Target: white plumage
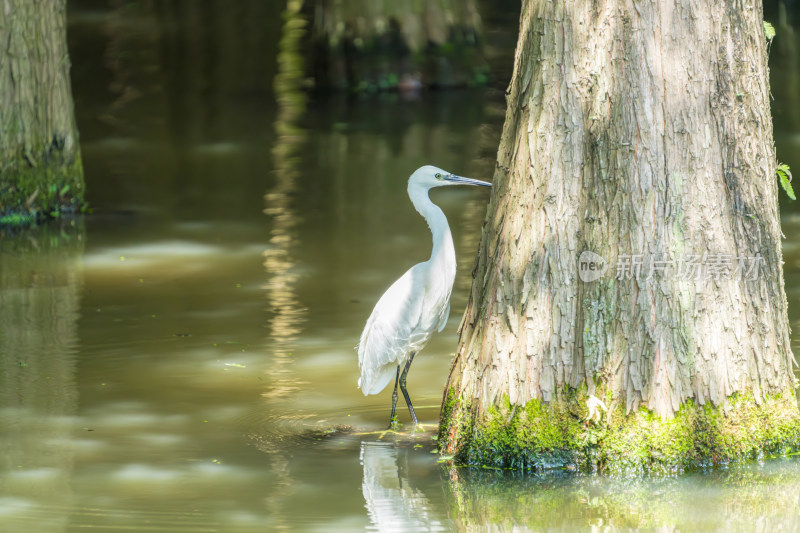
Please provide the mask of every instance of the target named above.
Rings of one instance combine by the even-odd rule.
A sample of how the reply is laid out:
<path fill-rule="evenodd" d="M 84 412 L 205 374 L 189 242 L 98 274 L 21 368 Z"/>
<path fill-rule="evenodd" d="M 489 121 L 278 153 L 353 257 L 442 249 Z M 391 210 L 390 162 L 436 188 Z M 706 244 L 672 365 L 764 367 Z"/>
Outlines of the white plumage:
<path fill-rule="evenodd" d="M 449 315 L 449 302 L 456 271 L 455 251 L 447 219 L 441 209 L 430 201 L 428 191 L 435 187 L 461 184 L 491 186 L 490 183 L 456 176 L 436 167 L 424 166 L 414 172 L 408 182 L 408 194 L 414 206 L 427 222 L 433 237 L 433 247 L 430 259 L 414 266 L 390 286 L 378 301 L 367 322 L 358 347 L 359 363 L 361 371 L 359 385 L 365 395 L 380 393 L 395 378 L 392 413 L 394 419 L 398 381 L 415 424 L 417 420 L 405 387 L 405 377 L 413 355 L 425 346 L 433 333 L 443 329 Z M 401 375 L 399 368 L 405 365 Z"/>

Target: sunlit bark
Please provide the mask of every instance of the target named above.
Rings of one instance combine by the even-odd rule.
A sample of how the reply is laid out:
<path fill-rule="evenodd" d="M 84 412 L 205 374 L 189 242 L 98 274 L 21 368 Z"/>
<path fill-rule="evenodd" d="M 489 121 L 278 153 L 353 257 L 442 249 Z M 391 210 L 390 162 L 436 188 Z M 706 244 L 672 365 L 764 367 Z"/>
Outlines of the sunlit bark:
<path fill-rule="evenodd" d="M 634 445 L 619 436 L 640 422 L 655 431 L 680 412 L 686 448 L 665 453 L 651 433 L 642 438 L 640 463 L 659 462 L 682 465 L 695 460 L 720 460 L 752 452 L 786 430 L 789 440 L 798 438 L 786 302 L 784 290 L 765 41 L 760 3 L 729 4 L 638 2 L 570 3 L 532 0 L 523 3 L 521 27 L 503 137 L 498 153 L 494 193 L 483 233 L 474 282 L 447 391 L 442 431 L 444 448 L 462 460 L 532 466 L 540 448 L 564 457 L 610 462 Z M 717 431 L 725 433 L 733 423 L 749 423 L 728 413 L 735 406 L 739 417 L 755 417 L 778 432 L 755 436 L 735 447 L 713 441 Z M 591 283 L 578 277 L 579 255 L 586 250 L 600 255 L 610 270 Z M 585 400 L 592 393 L 604 399 L 610 410 L 596 426 L 588 422 Z M 694 406 L 721 408 L 730 419 L 708 420 Z M 557 427 L 552 439 L 543 438 L 543 427 Z M 641 260 L 641 273 L 624 265 Z"/>

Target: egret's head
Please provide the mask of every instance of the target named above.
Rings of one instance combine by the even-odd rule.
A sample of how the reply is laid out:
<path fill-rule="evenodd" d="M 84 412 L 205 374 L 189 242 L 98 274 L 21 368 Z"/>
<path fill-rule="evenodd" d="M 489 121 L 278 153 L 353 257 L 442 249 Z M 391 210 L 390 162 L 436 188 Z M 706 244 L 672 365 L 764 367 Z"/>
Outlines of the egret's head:
<path fill-rule="evenodd" d="M 416 170 L 411 176 L 408 183 L 409 187 L 419 187 L 424 189 L 428 189 L 436 187 L 452 185 L 469 185 L 486 186 L 491 187 L 491 183 L 458 176 L 431 165 L 426 165 Z"/>

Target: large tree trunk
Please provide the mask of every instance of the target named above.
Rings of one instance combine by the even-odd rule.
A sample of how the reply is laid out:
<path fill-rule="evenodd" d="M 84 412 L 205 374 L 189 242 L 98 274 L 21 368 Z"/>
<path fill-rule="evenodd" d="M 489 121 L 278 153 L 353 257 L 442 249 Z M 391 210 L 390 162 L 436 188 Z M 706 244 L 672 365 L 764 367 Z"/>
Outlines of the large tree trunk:
<path fill-rule="evenodd" d="M 66 0 L 5 0 L 0 10 L 0 131 L 0 223 L 22 220 L 42 214 L 52 215 L 64 210 L 73 210 L 82 203 L 84 184 L 69 74 L 70 65 L 66 45 Z"/>
<path fill-rule="evenodd" d="M 610 0 L 578 3 L 529 0 L 523 2 L 521 26 L 503 136 L 498 153 L 494 192 L 484 228 L 473 287 L 443 405 L 441 443 L 458 461 L 529 467 L 552 461 L 628 467 L 681 467 L 699 461 L 723 461 L 799 439 L 800 429 L 792 376 L 793 363 L 784 290 L 766 50 L 760 2 L 714 3 Z M 595 281 L 581 281 L 578 258 L 585 250 L 601 255 L 608 270 Z M 587 400 L 591 393 L 606 401 L 608 412 L 589 421 Z M 625 265 L 642 261 L 641 275 Z"/>

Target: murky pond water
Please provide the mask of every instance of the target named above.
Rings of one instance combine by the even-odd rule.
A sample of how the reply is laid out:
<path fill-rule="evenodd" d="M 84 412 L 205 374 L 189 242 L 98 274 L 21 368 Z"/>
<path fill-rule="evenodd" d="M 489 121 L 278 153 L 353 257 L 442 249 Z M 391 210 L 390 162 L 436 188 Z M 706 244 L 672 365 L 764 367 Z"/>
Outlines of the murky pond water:
<path fill-rule="evenodd" d="M 292 88 L 292 61 L 278 62 L 282 7 L 260 2 L 237 3 L 246 16 L 222 8 L 222 3 L 166 3 L 74 2 L 70 16 L 73 82 L 93 216 L 2 241 L 0 261 L 0 531 L 317 531 L 522 530 L 800 531 L 800 461 L 786 459 L 661 480 L 631 480 L 454 469 L 437 462 L 432 441 L 487 197 L 486 191 L 455 188 L 432 193 L 449 217 L 460 262 L 449 325 L 416 360 L 408 380 L 425 432 L 385 434 L 391 391 L 365 399 L 356 386 L 358 371 L 354 347 L 374 302 L 391 281 L 430 252 L 427 229 L 406 198 L 405 181 L 414 168 L 428 162 L 475 178 L 490 178 L 503 115 L 503 88 L 397 97 L 307 99 Z M 787 287 L 795 333 L 800 325 L 800 212 L 785 204 L 784 221 Z M 775 122 L 782 159 L 800 168 L 795 151 L 800 126 L 789 112 Z M 278 69 L 290 82 L 273 90 L 272 77 Z M 509 16 L 498 12 L 488 20 L 504 22 Z"/>

